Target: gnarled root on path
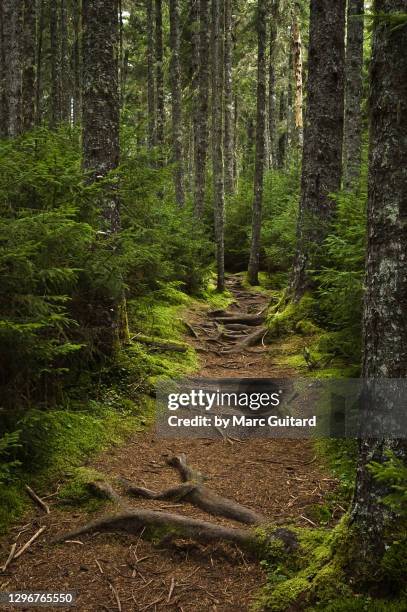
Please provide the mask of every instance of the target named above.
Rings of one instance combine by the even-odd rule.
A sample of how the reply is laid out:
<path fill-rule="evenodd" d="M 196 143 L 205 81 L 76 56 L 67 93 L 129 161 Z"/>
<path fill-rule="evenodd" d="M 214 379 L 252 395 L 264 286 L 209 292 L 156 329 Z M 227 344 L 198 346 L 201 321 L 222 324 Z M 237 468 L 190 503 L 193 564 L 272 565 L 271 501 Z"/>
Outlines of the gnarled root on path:
<path fill-rule="evenodd" d="M 54 542 L 60 542 L 73 539 L 81 535 L 98 532 L 124 532 L 132 534 L 142 534 L 157 530 L 176 537 L 191 538 L 203 543 L 211 542 L 220 540 L 236 544 L 247 550 L 256 551 L 264 544 L 264 536 L 260 537 L 256 530 L 222 526 L 209 522 L 172 513 L 145 509 L 129 509 L 124 499 L 114 491 L 110 484 L 100 481 L 89 484 L 92 492 L 114 501 L 123 511 L 116 515 L 105 517 L 59 537 Z M 203 484 L 204 476 L 191 468 L 187 463 L 186 456 L 182 454 L 169 460 L 168 463 L 178 471 L 183 482 L 178 486 L 159 492 L 136 486 L 127 480 L 121 479 L 127 494 L 149 499 L 188 502 L 211 514 L 226 517 L 245 524 L 261 526 L 267 524 L 267 518 L 234 501 L 219 495 Z M 280 541 L 288 551 L 297 548 L 297 540 L 295 534 L 285 529 L 276 529 L 269 534 L 269 541 Z"/>

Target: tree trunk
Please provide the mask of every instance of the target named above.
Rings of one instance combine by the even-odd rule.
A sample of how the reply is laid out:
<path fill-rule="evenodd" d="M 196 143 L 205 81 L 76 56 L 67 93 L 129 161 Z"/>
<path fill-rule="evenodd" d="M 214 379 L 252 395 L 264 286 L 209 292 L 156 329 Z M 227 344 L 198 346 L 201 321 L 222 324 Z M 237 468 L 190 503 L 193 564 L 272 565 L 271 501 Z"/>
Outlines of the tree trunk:
<path fill-rule="evenodd" d="M 23 29 L 23 60 L 22 83 L 22 103 L 23 125 L 23 130 L 29 130 L 34 127 L 35 119 L 35 102 L 36 98 L 35 81 L 35 54 L 36 32 L 36 4 L 31 0 L 24 0 Z"/>
<path fill-rule="evenodd" d="M 148 118 L 148 145 L 150 149 L 154 146 L 156 137 L 156 120 L 155 97 L 154 59 L 155 52 L 154 48 L 154 0 L 146 0 L 147 37 L 147 96 Z"/>
<path fill-rule="evenodd" d="M 287 91 L 280 91 L 279 110 L 279 122 L 278 139 L 277 162 L 277 166 L 281 171 L 285 166 L 287 153 L 288 137 L 288 102 L 287 104 L 288 96 Z"/>
<path fill-rule="evenodd" d="M 198 117 L 195 164 L 195 184 L 194 203 L 195 213 L 198 218 L 202 216 L 204 207 L 205 191 L 206 166 L 208 147 L 208 133 L 209 89 L 209 0 L 200 0 L 199 16 L 200 20 L 199 43 L 199 61 L 198 84 Z"/>
<path fill-rule="evenodd" d="M 51 83 L 50 106 L 50 126 L 52 130 L 60 123 L 61 117 L 60 90 L 61 75 L 60 72 L 60 47 L 58 21 L 58 7 L 57 2 L 51 0 L 49 11 L 50 9 L 50 44 L 51 66 Z"/>
<path fill-rule="evenodd" d="M 292 28 L 293 62 L 293 69 L 295 82 L 294 121 L 297 142 L 300 148 L 302 148 L 303 142 L 303 92 L 302 73 L 303 69 L 302 52 L 302 45 L 300 27 L 298 22 L 298 18 L 295 14 L 293 21 Z"/>
<path fill-rule="evenodd" d="M 118 80 L 118 24 L 117 1 L 107 3 L 103 0 L 83 0 L 83 163 L 85 170 L 90 171 L 95 179 L 103 178 L 108 172 L 116 168 L 119 163 L 119 103 Z M 120 228 L 119 206 L 116 198 L 111 201 L 109 197 L 103 212 L 106 233 L 116 233 Z"/>
<path fill-rule="evenodd" d="M 222 110 L 223 94 L 223 57 L 221 39 L 221 9 L 219 0 L 212 0 L 212 55 L 213 59 L 212 66 L 212 134 L 213 156 L 213 187 L 215 231 L 217 274 L 217 291 L 224 291 L 225 286 L 224 271 L 224 227 L 225 221 L 224 198 L 223 137 L 223 114 Z"/>
<path fill-rule="evenodd" d="M 183 148 L 182 109 L 181 75 L 180 56 L 180 25 L 179 0 L 170 0 L 170 28 L 171 62 L 170 70 L 171 84 L 172 110 L 172 129 L 173 145 L 174 181 L 176 201 L 178 205 L 182 207 L 185 199 L 184 194 L 184 171 Z"/>
<path fill-rule="evenodd" d="M 407 196 L 405 165 L 407 154 L 407 54 L 399 51 L 407 48 L 407 27 L 395 28 L 391 21 L 384 18 L 406 10 L 406 0 L 375 0 L 374 13 L 381 16 L 374 27 L 371 68 L 369 184 L 368 201 L 368 239 L 366 273 L 366 289 L 364 309 L 364 352 L 363 375 L 365 379 L 405 379 L 407 375 L 407 268 L 406 264 L 407 238 L 406 228 Z M 375 580 L 386 546 L 393 542 L 399 522 L 379 500 L 389 492 L 373 478 L 367 465 L 373 460 L 384 464 L 387 450 L 392 450 L 407 465 L 407 446 L 405 440 L 361 439 L 356 484 L 350 519 L 357 531 L 357 546 L 366 579 Z M 379 400 L 385 405 L 389 399 L 382 396 Z"/>
<path fill-rule="evenodd" d="M 306 119 L 305 125 L 300 209 L 297 230 L 297 251 L 295 259 L 291 287 L 295 299 L 298 300 L 312 284 L 309 274 L 309 269 L 317 269 L 319 262 L 318 258 L 320 248 L 329 230 L 335 211 L 335 204 L 329 195 L 339 189 L 341 182 L 344 98 L 344 52 L 345 0 L 339 0 L 333 4 L 330 0 L 311 0 Z"/>
<path fill-rule="evenodd" d="M 60 91 L 61 121 L 66 123 L 70 122 L 71 116 L 70 66 L 68 50 L 68 39 L 67 6 L 66 4 L 67 0 L 61 0 L 60 11 L 60 76 Z"/>
<path fill-rule="evenodd" d="M 3 29 L 5 72 L 6 93 L 8 108 L 8 121 L 7 132 L 10 137 L 16 137 L 21 133 L 22 125 L 22 92 L 21 39 L 23 7 L 22 0 L 3 0 Z"/>
<path fill-rule="evenodd" d="M 363 19 L 364 7 L 364 0 L 348 0 L 347 35 L 346 56 L 345 109 L 344 132 L 344 186 L 348 191 L 356 184 L 359 178 L 361 159 L 362 130 L 363 126 L 361 111 L 363 88 L 362 70 L 363 66 L 363 35 L 364 23 Z"/>
<path fill-rule="evenodd" d="M 83 111 L 83 164 L 85 171 L 89 172 L 91 180 L 97 181 L 106 177 L 108 173 L 118 167 L 120 154 L 119 135 L 119 122 L 120 108 L 118 74 L 118 48 L 119 42 L 118 19 L 118 1 L 108 2 L 101 0 L 83 0 Z M 124 294 L 104 297 L 100 318 L 95 324 L 104 331 L 97 340 L 103 353 L 108 354 L 116 350 L 121 341 L 125 339 L 128 331 Z M 120 218 L 119 199 L 115 185 L 105 186 L 102 201 L 101 231 L 107 239 L 120 231 Z"/>
<path fill-rule="evenodd" d="M 0 137 L 3 138 L 7 137 L 8 133 L 8 116 L 7 85 L 6 57 L 5 50 L 4 25 L 3 4 L 3 0 L 1 0 L 0 3 L 0 76 Z"/>
<path fill-rule="evenodd" d="M 41 98 L 42 94 L 42 66 L 43 44 L 43 38 L 45 23 L 45 0 L 37 0 L 38 26 L 37 32 L 36 57 L 36 79 L 35 102 L 35 121 L 36 125 L 40 125 L 42 118 Z"/>
<path fill-rule="evenodd" d="M 189 27 L 191 39 L 191 106 L 192 128 L 193 137 L 192 142 L 193 168 L 197 162 L 197 149 L 199 137 L 199 110 L 198 106 L 199 94 L 198 90 L 199 80 L 199 71 L 200 39 L 199 22 L 200 0 L 188 0 L 189 16 Z"/>
<path fill-rule="evenodd" d="M 232 70 L 233 63 L 232 54 L 232 0 L 224 0 L 225 24 L 224 51 L 225 98 L 224 107 L 224 140 L 225 162 L 225 190 L 226 194 L 232 194 L 234 190 L 234 178 L 233 174 L 234 166 L 233 135 L 233 101 Z"/>
<path fill-rule="evenodd" d="M 277 105 L 277 93 L 276 88 L 277 84 L 276 73 L 277 51 L 278 29 L 279 0 L 273 0 L 271 9 L 270 30 L 269 70 L 269 93 L 268 108 L 269 130 L 271 165 L 275 170 L 278 166 L 278 126 Z"/>
<path fill-rule="evenodd" d="M 155 0 L 155 65 L 156 87 L 156 145 L 162 148 L 164 144 L 165 109 L 164 104 L 164 86 L 163 63 L 163 42 L 162 19 L 162 0 Z"/>
<path fill-rule="evenodd" d="M 82 105 L 81 94 L 81 48 L 80 44 L 81 22 L 81 0 L 74 0 L 73 11 L 73 27 L 74 31 L 73 50 L 73 113 L 72 111 L 74 124 L 80 123 L 81 119 L 81 109 Z"/>
<path fill-rule="evenodd" d="M 258 64 L 257 87 L 257 114 L 256 137 L 256 150 L 254 184 L 254 195 L 252 219 L 252 229 L 251 246 L 248 270 L 248 280 L 251 285 L 258 285 L 258 279 L 260 248 L 262 213 L 265 152 L 266 103 L 266 54 L 265 54 L 267 35 L 267 28 L 266 24 L 267 14 L 267 5 L 266 0 L 258 0 L 257 30 L 258 34 Z"/>

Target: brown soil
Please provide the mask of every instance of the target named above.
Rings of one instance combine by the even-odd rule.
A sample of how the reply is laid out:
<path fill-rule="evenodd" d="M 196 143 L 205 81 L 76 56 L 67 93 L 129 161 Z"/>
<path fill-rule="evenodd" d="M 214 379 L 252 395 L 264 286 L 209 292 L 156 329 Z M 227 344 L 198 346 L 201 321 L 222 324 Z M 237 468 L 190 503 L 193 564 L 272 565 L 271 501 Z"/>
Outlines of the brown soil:
<path fill-rule="evenodd" d="M 59 507 L 52 496 L 47 499 L 52 509 L 48 516 L 36 509 L 26 520 L 26 526 L 16 526 L 0 544 L 0 559 L 5 560 L 12 544 L 18 538 L 19 545 L 29 539 L 41 525 L 46 525 L 46 530 L 36 542 L 0 576 L 0 591 L 26 590 L 57 591 L 75 590 L 77 594 L 75 609 L 82 611 L 125 611 L 231 612 L 246 611 L 266 577 L 258 562 L 234 546 L 222 543 L 207 545 L 185 540 L 151 543 L 136 536 L 109 534 L 84 536 L 75 541 L 52 545 L 51 541 L 54 536 L 71 530 L 109 512 L 108 508 L 91 514 L 76 508 L 70 512 Z M 216 492 L 239 502 L 270 518 L 272 523 L 289 523 L 311 527 L 306 513 L 309 506 L 322 503 L 327 493 L 335 488 L 336 484 L 318 463 L 310 442 L 301 440 L 166 440 L 158 439 L 153 432 L 147 431 L 128 440 L 125 445 L 111 449 L 91 462 L 89 466 L 107 475 L 113 483 L 116 477 L 124 477 L 139 485 L 160 491 L 179 482 L 177 473 L 165 463 L 172 454 L 186 453 L 189 463 L 208 477 L 207 484 Z M 197 310 L 191 313 L 190 323 L 198 336 L 190 341 L 197 347 L 203 349 L 201 376 L 206 377 L 280 377 L 296 375 L 294 371 L 281 368 L 273 362 L 266 347 L 261 344 L 235 354 L 226 352 L 240 340 L 220 336 L 222 330 L 210 314 Z M 138 499 L 128 500 L 131 507 L 170 511 L 235 527 L 233 521 L 218 517 L 214 518 L 188 504 Z M 238 313 L 256 313 L 262 310 L 269 299 L 267 295 L 248 291 L 242 287 L 238 277 L 229 277 L 228 284 L 237 301 L 228 310 Z M 238 330 L 243 336 L 256 328 Z"/>

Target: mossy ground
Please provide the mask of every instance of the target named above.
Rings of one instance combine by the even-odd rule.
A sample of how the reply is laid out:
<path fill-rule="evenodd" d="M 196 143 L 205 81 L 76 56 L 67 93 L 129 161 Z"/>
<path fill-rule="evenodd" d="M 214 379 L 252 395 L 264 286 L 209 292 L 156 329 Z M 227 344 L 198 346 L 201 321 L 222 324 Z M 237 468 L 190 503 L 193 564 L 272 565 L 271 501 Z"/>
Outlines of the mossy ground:
<path fill-rule="evenodd" d="M 33 408 L 27 412 L 18 423 L 20 445 L 11 459 L 18 459 L 19 465 L 8 479 L 0 484 L 0 534 L 31 506 L 24 489 L 24 484 L 29 483 L 40 493 L 47 490 L 56 479 L 69 475 L 69 480 L 60 493 L 72 504 L 91 503 L 86 490 L 85 473 L 80 467 L 87 458 L 113 445 L 122 443 L 131 433 L 142 430 L 150 425 L 155 417 L 155 402 L 150 396 L 159 377 L 177 377 L 197 369 L 199 359 L 191 348 L 185 353 L 166 351 L 151 351 L 147 346 L 137 342 L 137 335 L 140 331 L 154 338 L 170 342 L 182 342 L 186 327 L 183 322 L 187 308 L 192 307 L 195 301 L 171 285 L 147 298 L 129 304 L 129 316 L 133 339 L 130 345 L 122 349 L 113 363 L 102 367 L 95 373 L 85 372 L 76 387 L 75 393 L 67 397 L 64 405 L 46 411 Z M 215 294 L 209 287 L 208 300 L 211 308 L 214 300 L 230 301 L 230 296 Z"/>
<path fill-rule="evenodd" d="M 291 610 L 329 610 L 333 612 L 346 612 L 351 609 L 357 612 L 367 610 L 401 612 L 407 608 L 406 593 L 400 588 L 403 582 L 399 582 L 398 589 L 394 591 L 394 599 L 373 598 L 354 589 L 351 578 L 346 572 L 349 561 L 356 553 L 357 540 L 349 524 L 347 515 L 341 521 L 333 530 L 316 529 L 290 528 L 296 535 L 299 545 L 295 551 L 286 553 L 271 547 L 262 562 L 268 574 L 267 584 L 262 590 L 253 607 L 253 611 L 284 612 Z"/>

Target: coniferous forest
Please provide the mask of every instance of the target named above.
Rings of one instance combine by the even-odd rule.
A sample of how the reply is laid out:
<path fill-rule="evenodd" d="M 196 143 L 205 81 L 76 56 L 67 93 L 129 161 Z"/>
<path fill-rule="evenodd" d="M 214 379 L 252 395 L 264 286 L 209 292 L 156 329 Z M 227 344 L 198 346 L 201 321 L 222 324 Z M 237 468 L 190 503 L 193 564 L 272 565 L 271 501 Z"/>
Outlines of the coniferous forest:
<path fill-rule="evenodd" d="M 255 611 L 402 612 L 407 610 L 407 421 L 394 436 L 372 426 L 357 435 L 281 436 L 240 437 L 218 427 L 210 435 L 166 437 L 156 431 L 158 386 L 163 379 L 227 380 L 304 380 L 312 390 L 338 379 L 360 380 L 383 389 L 357 409 L 365 425 L 375 404 L 394 425 L 406 397 L 407 356 L 407 0 L 0 0 L 0 602 L 6 610 L 70 607 L 82 611 Z M 399 405 L 387 391 L 397 386 Z"/>

